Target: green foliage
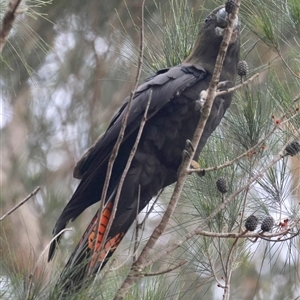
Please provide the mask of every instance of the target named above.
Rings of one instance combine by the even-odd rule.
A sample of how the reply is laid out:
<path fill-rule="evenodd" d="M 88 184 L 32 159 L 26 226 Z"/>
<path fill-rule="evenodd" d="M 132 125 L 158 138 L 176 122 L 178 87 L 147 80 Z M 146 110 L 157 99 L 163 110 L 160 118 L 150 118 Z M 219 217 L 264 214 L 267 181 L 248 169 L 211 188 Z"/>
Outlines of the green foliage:
<path fill-rule="evenodd" d="M 71 177 L 74 162 L 105 128 L 111 114 L 120 104 L 132 87 L 139 53 L 139 22 L 140 12 L 131 2 L 111 1 L 106 4 L 77 1 L 71 3 L 47 2 L 47 7 L 36 7 L 46 2 L 27 2 L 26 18 L 19 18 L 2 57 L 1 74 L 2 99 L 11 104 L 11 118 L 2 127 L 3 140 L 9 147 L 9 155 L 5 155 L 7 183 L 2 192 L 1 201 L 19 198 L 38 184 L 44 187 L 30 208 L 38 222 L 42 249 L 48 244 L 55 219 L 76 186 Z M 208 172 L 203 178 L 192 174 L 187 182 L 172 222 L 151 253 L 152 258 L 169 245 L 183 238 L 198 226 L 233 193 L 243 187 L 271 161 L 290 139 L 299 138 L 299 82 L 300 8 L 299 0 L 277 1 L 242 1 L 241 10 L 242 58 L 248 61 L 250 72 L 246 79 L 260 71 L 259 78 L 236 92 L 231 109 L 204 149 L 199 160 L 201 168 L 217 166 L 234 159 L 264 139 L 257 149 L 224 168 Z M 232 292 L 231 299 L 251 299 L 257 297 L 268 299 L 290 299 L 297 296 L 299 257 L 299 237 L 275 242 L 260 240 L 255 242 L 243 239 L 222 238 L 195 236 L 144 271 L 147 273 L 161 272 L 185 260 L 185 265 L 165 274 L 140 278 L 129 292 L 126 299 L 216 299 L 216 285 L 229 270 L 233 271 L 231 283 Z M 279 223 L 288 218 L 295 234 L 299 228 L 299 184 L 289 157 L 285 157 L 262 174 L 257 181 L 235 196 L 232 201 L 213 218 L 204 224 L 202 229 L 214 233 L 238 232 L 244 229 L 244 220 L 253 213 L 259 218 L 259 227 L 266 214 L 275 218 L 275 230 L 280 230 Z M 144 72 L 149 75 L 158 70 L 178 64 L 189 54 L 206 10 L 223 2 L 205 1 L 199 10 L 193 8 L 197 1 L 146 1 Z M 62 268 L 86 224 L 80 224 L 78 219 L 74 226 L 79 229 L 65 237 L 57 260 L 51 265 L 45 265 L 31 278 L 41 247 L 22 262 L 13 241 L 21 233 L 16 231 L 1 242 L 1 250 L 9 249 L 1 259 L 2 267 L 0 276 L 5 288 L 0 293 L 0 297 L 13 297 L 19 299 L 41 299 L 57 299 L 61 292 L 55 286 Z M 133 253 L 131 236 L 125 239 L 121 249 L 115 253 L 116 261 L 109 264 L 102 274 L 86 290 L 76 293 L 71 299 L 112 299 L 125 278 L 131 265 Z M 154 208 L 153 219 L 160 217 L 171 194 L 168 190 Z M 229 190 L 223 197 L 218 191 L 214 183 L 220 177 L 227 178 Z M 13 140 L 21 142 L 16 145 L 8 138 L 20 128 L 24 130 Z M 40 17 L 51 18 L 55 24 L 45 20 L 36 23 L 37 12 Z M 146 228 L 152 229 L 157 224 L 149 217 Z M 144 230 L 141 245 L 148 239 Z M 47 8 L 48 15 L 41 14 Z"/>
<path fill-rule="evenodd" d="M 145 21 L 145 36 L 143 70 L 147 75 L 151 75 L 159 70 L 180 64 L 190 53 L 199 30 L 199 27 L 203 19 L 202 15 L 196 17 L 193 8 L 189 5 L 188 1 L 168 0 L 168 6 L 170 9 L 165 9 L 165 3 L 154 1 L 156 14 L 152 13 L 150 19 Z M 122 45 L 120 48 L 120 55 L 124 56 L 132 64 L 136 66 L 139 55 L 139 48 L 136 43 L 125 30 L 121 33 L 114 28 L 116 38 L 121 41 Z M 139 35 L 141 28 L 135 22 L 129 12 L 130 17 L 136 31 Z M 119 15 L 120 23 L 124 30 L 124 25 Z"/>
<path fill-rule="evenodd" d="M 162 38 L 160 42 L 162 50 L 158 52 L 154 47 L 151 47 L 151 43 L 149 43 L 150 47 L 147 52 L 148 56 L 147 61 L 152 67 L 154 71 L 179 64 L 189 55 L 191 51 L 202 21 L 202 16 L 197 16 L 196 18 L 193 8 L 189 5 L 187 1 L 171 0 L 169 2 L 170 10 L 167 12 L 163 12 L 160 6 L 156 2 L 156 7 L 160 14 L 160 25 L 158 27 L 158 33 Z M 157 36 L 157 30 L 153 31 L 153 24 L 148 25 L 152 27 L 151 31 L 152 33 L 149 39 L 149 41 Z"/>
<path fill-rule="evenodd" d="M 16 13 L 22 17 L 17 17 L 14 23 L 14 30 L 12 30 L 6 44 L 3 52 L 0 57 L 2 68 L 1 72 L 5 72 L 7 80 L 12 79 L 18 80 L 20 77 L 28 75 L 31 77 L 35 71 L 34 69 L 36 66 L 40 57 L 44 56 L 49 50 L 49 46 L 42 36 L 37 33 L 33 23 L 43 18 L 46 23 L 50 24 L 50 22 L 43 11 L 45 11 L 46 7 L 52 4 L 52 0 L 47 1 L 35 0 L 30 1 L 22 2 L 21 3 Z M 8 2 L 6 1 L 2 1 L 0 7 L 0 18 L 2 19 L 7 8 Z M 29 58 L 33 51 L 35 56 L 35 61 L 31 61 Z M 10 85 L 13 89 L 13 82 L 10 82 Z"/>

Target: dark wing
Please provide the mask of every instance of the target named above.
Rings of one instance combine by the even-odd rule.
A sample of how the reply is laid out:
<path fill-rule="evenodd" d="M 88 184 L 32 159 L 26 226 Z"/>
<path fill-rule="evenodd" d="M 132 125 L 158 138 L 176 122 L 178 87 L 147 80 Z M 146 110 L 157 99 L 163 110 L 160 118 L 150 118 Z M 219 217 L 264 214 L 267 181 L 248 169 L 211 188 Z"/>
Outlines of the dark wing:
<path fill-rule="evenodd" d="M 179 65 L 168 70 L 165 69 L 140 86 L 135 93 L 130 111 L 126 128 L 118 156 L 115 162 L 108 191 L 108 197 L 113 193 L 126 164 L 131 149 L 135 140 L 136 134 L 139 127 L 152 91 L 151 99 L 147 117 L 148 124 L 155 115 L 176 96 L 180 95 L 184 90 L 202 80 L 206 75 L 206 71 L 200 67 Z M 123 117 L 126 112 L 127 103 L 126 102 L 112 120 L 106 132 L 101 137 L 83 157 L 77 165 L 74 172 L 75 177 L 82 179 L 78 187 L 57 221 L 53 233 L 55 235 L 65 228 L 68 221 L 73 220 L 85 210 L 89 206 L 100 200 L 103 186 L 106 174 L 108 161 L 120 131 L 122 123 Z M 49 259 L 51 259 L 54 253 L 56 242 L 53 242 L 49 251 Z"/>
<path fill-rule="evenodd" d="M 183 66 L 179 65 L 170 69 L 164 69 L 159 71 L 145 83 L 139 86 L 134 96 L 129 116 L 123 143 L 127 141 L 126 140 L 139 126 L 143 117 L 150 95 L 150 90 L 152 90 L 152 95 L 147 117 L 147 118 L 151 123 L 151 118 L 164 106 L 171 101 L 174 96 L 178 95 L 188 87 L 196 83 L 204 78 L 206 74 L 205 70 L 201 68 L 193 66 Z M 95 168 L 95 163 L 100 166 L 108 160 L 121 128 L 123 117 L 126 112 L 128 97 L 120 109 L 111 121 L 106 133 L 94 144 L 78 163 L 75 169 L 77 176 L 83 177 L 86 172 L 88 172 L 90 167 Z"/>

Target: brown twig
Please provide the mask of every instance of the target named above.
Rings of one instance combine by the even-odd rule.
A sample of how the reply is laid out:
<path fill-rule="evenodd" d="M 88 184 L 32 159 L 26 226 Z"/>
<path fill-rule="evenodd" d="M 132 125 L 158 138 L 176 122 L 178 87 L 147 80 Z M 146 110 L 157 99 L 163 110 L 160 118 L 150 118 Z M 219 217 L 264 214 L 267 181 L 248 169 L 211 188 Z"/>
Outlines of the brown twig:
<path fill-rule="evenodd" d="M 139 277 L 139 272 L 144 269 L 148 253 L 151 250 L 158 239 L 164 231 L 176 207 L 188 174 L 187 169 L 191 163 L 193 156 L 192 152 L 189 159 L 184 160 L 181 166 L 178 178 L 171 198 L 164 215 L 159 225 L 154 230 L 152 234 L 136 262 L 134 263 L 130 272 L 115 296 L 114 300 L 123 300 L 128 290 Z M 202 135 L 205 125 L 210 114 L 211 109 L 216 93 L 217 86 L 223 65 L 223 63 L 232 34 L 234 25 L 234 20 L 239 9 L 237 9 L 228 23 L 228 27 L 224 31 L 224 35 L 216 62 L 214 71 L 208 90 L 207 98 L 203 107 L 202 113 L 193 137 L 192 144 L 194 149 L 196 149 Z"/>
<path fill-rule="evenodd" d="M 160 253 L 157 253 L 155 257 L 142 264 L 143 268 L 148 266 L 162 258 L 163 256 L 167 255 L 172 252 L 193 237 L 202 233 L 203 229 L 220 211 L 224 210 L 235 197 L 243 191 L 248 188 L 270 168 L 281 159 L 284 157 L 283 151 L 288 143 L 286 143 L 282 149 L 264 168 L 250 179 L 245 185 L 241 187 L 225 199 L 223 203 L 216 208 L 196 229 L 190 232 L 181 239 L 166 249 L 161 251 Z M 234 235 L 231 237 L 235 237 Z"/>
<path fill-rule="evenodd" d="M 210 251 L 206 251 L 206 255 L 209 263 L 210 264 L 210 268 L 213 276 L 218 285 L 219 286 L 221 287 L 222 286 L 218 279 L 215 271 L 215 267 L 211 258 Z M 221 255 L 220 256 L 221 258 Z"/>
<path fill-rule="evenodd" d="M 148 218 L 150 214 L 153 210 L 160 195 L 161 195 L 161 191 L 157 196 L 150 208 L 147 212 L 144 218 L 141 223 L 137 224 L 135 229 L 136 231 L 135 239 L 135 243 L 137 243 L 137 247 L 135 244 L 134 246 L 134 251 L 132 256 L 133 258 L 133 262 L 137 261 L 136 260 L 136 255 L 138 250 L 138 246 L 139 246 L 141 241 L 145 226 L 145 223 Z M 124 265 L 129 261 L 130 256 L 128 256 L 122 263 L 115 268 L 111 268 L 111 270 L 116 270 L 123 266 Z M 137 237 L 137 232 L 139 231 L 141 232 L 141 236 L 138 240 Z M 132 240 L 130 244 L 132 244 L 132 242 L 134 238 L 134 236 L 133 236 Z M 136 217 L 136 221 L 137 223 L 137 219 Z M 138 217 L 138 212 L 137 215 Z M 104 279 L 104 276 L 103 277 Z"/>
<path fill-rule="evenodd" d="M 208 172 L 219 170 L 227 167 L 233 164 L 243 158 L 243 157 L 251 155 L 257 148 L 261 147 L 270 136 L 277 130 L 280 125 L 282 125 L 289 120 L 288 118 L 288 120 L 280 122 L 280 124 L 274 124 L 274 127 L 255 145 L 245 152 L 241 154 L 233 159 L 222 164 L 217 166 L 210 167 L 203 169 L 194 169 L 188 168 L 188 172 L 189 174 L 193 173 L 202 174 Z M 300 93 L 293 98 L 293 100 L 291 104 L 291 108 L 300 98 Z M 285 117 L 286 119 L 287 112 L 285 112 L 278 118 L 282 121 Z"/>
<path fill-rule="evenodd" d="M 244 157 L 249 155 L 253 153 L 258 147 L 262 146 L 267 139 L 275 132 L 278 127 L 279 126 L 274 126 L 272 130 L 267 134 L 255 145 L 245 152 L 241 154 L 233 159 L 222 164 L 217 166 L 210 167 L 203 169 L 188 169 L 189 174 L 194 173 L 204 174 L 203 173 L 219 170 L 227 167 L 233 164 L 237 161 L 238 161 Z"/>
<path fill-rule="evenodd" d="M 300 75 L 299 77 L 291 68 L 285 60 L 282 55 L 279 49 L 278 48 L 277 46 L 276 49 L 276 50 L 280 58 L 286 67 L 292 75 L 293 76 L 297 78 L 298 79 L 300 79 Z"/>
<path fill-rule="evenodd" d="M 119 149 L 124 136 L 125 131 L 130 110 L 131 106 L 139 81 L 142 69 L 143 56 L 144 50 L 144 12 L 145 0 L 142 2 L 141 22 L 140 45 L 140 50 L 138 62 L 138 66 L 137 73 L 133 90 L 131 91 L 130 96 L 122 122 L 121 129 L 116 143 L 111 154 L 108 164 L 107 172 L 103 189 L 101 197 L 100 205 L 96 227 L 97 228 L 99 227 L 100 219 L 104 206 L 108 188 L 114 163 L 118 154 Z M 139 141 L 139 138 L 142 132 L 151 99 L 152 94 L 151 92 L 149 99 L 146 110 L 145 111 L 144 118 L 141 123 L 137 139 L 133 148 L 131 152 L 125 168 L 122 175 L 117 191 L 117 195 L 115 197 L 111 216 L 108 223 L 105 233 L 103 237 L 102 242 L 99 253 L 100 253 L 103 248 L 105 244 L 106 239 L 112 224 L 116 211 L 122 187 L 125 177 L 129 168 Z M 96 242 L 98 239 L 99 232 L 100 231 L 96 230 L 97 234 L 95 239 L 94 250 L 94 256 L 96 249 Z"/>
<path fill-rule="evenodd" d="M 237 236 L 231 246 L 228 254 L 224 271 L 225 280 L 224 278 L 225 283 L 224 287 L 223 300 L 229 299 L 230 291 L 230 283 L 233 269 L 232 264 L 233 266 L 233 260 L 234 260 L 233 256 L 235 248 L 239 240 L 240 236 Z M 247 203 L 248 195 L 250 187 L 248 187 L 244 195 L 244 199 L 242 205 L 243 208 L 241 213 L 238 231 L 240 234 L 241 232 L 241 236 L 245 236 L 246 232 L 242 230 L 242 221 L 244 217 L 246 205 Z M 250 167 L 249 173 L 252 174 L 252 168 Z"/>
<path fill-rule="evenodd" d="M 224 288 L 223 299 L 229 299 L 230 289 L 230 283 L 232 272 L 233 255 L 235 247 L 237 244 L 239 239 L 239 235 L 238 237 L 236 237 L 231 247 L 228 255 L 224 272 L 225 276 L 225 283 Z M 241 236 L 243 237 L 246 235 L 244 234 Z"/>
<path fill-rule="evenodd" d="M 144 218 L 140 224 L 140 225 L 142 228 L 142 233 L 145 227 L 146 220 L 148 219 L 150 215 L 153 211 L 155 207 L 157 202 L 161 195 L 163 191 L 163 188 L 158 194 L 152 204 L 150 208 L 146 213 L 145 217 Z"/>
<path fill-rule="evenodd" d="M 99 255 L 104 248 L 106 240 L 111 227 L 117 210 L 118 203 L 121 193 L 123 185 L 124 182 L 134 156 L 142 134 L 144 126 L 147 120 L 147 115 L 151 100 L 152 96 L 152 91 L 151 89 L 147 105 L 145 109 L 144 115 L 139 128 L 135 143 L 132 148 L 130 154 L 120 180 L 116 194 L 112 211 L 111 215 L 109 219 L 107 227 L 103 236 L 101 248 L 100 248 L 99 253 Z"/>
<path fill-rule="evenodd" d="M 247 85 L 257 77 L 259 76 L 259 73 L 256 73 L 247 80 L 231 88 L 224 90 L 220 91 L 216 91 L 216 97 L 219 96 L 224 95 L 228 93 L 230 93 L 241 88 L 242 88 L 242 87 Z"/>
<path fill-rule="evenodd" d="M 184 260 L 182 261 L 173 267 L 157 272 L 147 273 L 141 273 L 141 276 L 146 277 L 152 276 L 156 276 L 168 273 L 173 271 L 177 269 L 187 263 L 187 260 Z"/>
<path fill-rule="evenodd" d="M 40 187 L 38 187 L 25 198 L 19 203 L 6 213 L 0 218 L 0 222 L 4 220 L 7 216 L 11 214 L 25 203 L 30 199 L 37 194 L 40 189 Z"/>
<path fill-rule="evenodd" d="M 43 250 L 39 256 L 37 260 L 33 270 L 29 276 L 29 286 L 26 294 L 26 298 L 25 299 L 27 300 L 31 298 L 30 295 L 33 285 L 33 279 L 35 274 L 38 267 L 38 265 L 41 259 L 48 249 L 52 243 L 54 241 L 63 233 L 66 231 L 70 231 L 73 229 L 71 228 L 66 228 L 62 230 L 57 234 L 55 235 Z"/>
<path fill-rule="evenodd" d="M 15 20 L 16 15 L 16 11 L 20 4 L 22 0 L 11 0 L 9 4 L 6 12 L 3 19 L 2 23 L 2 27 L 0 33 L 0 52 L 1 54 L 5 45 L 10 32 L 12 28 L 13 24 Z"/>
<path fill-rule="evenodd" d="M 134 242 L 133 258 L 133 262 L 137 261 L 136 260 L 136 256 L 137 250 L 139 246 L 140 241 L 139 240 L 139 233 L 140 225 L 138 219 L 139 210 L 140 204 L 140 197 L 141 187 L 139 183 L 138 192 L 138 203 L 137 208 L 135 221 L 136 225 L 135 227 Z"/>

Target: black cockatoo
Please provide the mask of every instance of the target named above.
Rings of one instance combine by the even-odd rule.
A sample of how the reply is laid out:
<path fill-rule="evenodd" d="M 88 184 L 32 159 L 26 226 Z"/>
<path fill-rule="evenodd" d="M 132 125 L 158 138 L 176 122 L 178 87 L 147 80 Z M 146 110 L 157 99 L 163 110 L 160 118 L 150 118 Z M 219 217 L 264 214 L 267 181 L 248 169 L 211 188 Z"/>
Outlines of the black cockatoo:
<path fill-rule="evenodd" d="M 94 274 L 105 265 L 119 244 L 140 211 L 165 187 L 177 181 L 178 171 L 182 161 L 182 155 L 187 140 L 192 138 L 201 114 L 201 104 L 200 93 L 208 88 L 213 72 L 220 45 L 223 38 L 223 32 L 228 22 L 228 16 L 224 7 L 218 7 L 208 15 L 201 27 L 193 49 L 190 54 L 180 65 L 159 71 L 138 87 L 134 95 L 124 136 L 113 168 L 98 230 L 96 229 L 97 219 L 97 214 L 92 220 L 69 260 L 61 278 L 63 284 L 68 287 L 81 285 L 88 272 Z M 113 118 L 107 130 L 87 152 L 78 163 L 74 171 L 74 177 L 81 179 L 78 187 L 58 219 L 53 231 L 54 236 L 67 226 L 68 221 L 76 219 L 86 208 L 100 200 L 106 174 L 109 159 L 121 128 L 122 121 L 127 105 L 126 99 L 125 103 Z M 215 98 L 210 115 L 193 159 L 197 160 L 207 140 L 219 124 L 230 104 L 232 99 L 232 93 Z M 239 34 L 239 23 L 236 18 L 234 30 L 224 63 L 220 81 L 230 82 L 232 86 L 235 82 L 240 49 Z M 139 127 L 151 93 L 151 99 L 146 122 L 139 143 L 122 188 L 115 216 L 105 241 L 102 240 L 110 218 L 117 188 L 123 171 L 136 138 Z M 49 252 L 49 260 L 53 257 L 56 246 L 59 241 L 60 237 L 52 243 Z M 94 241 L 97 235 L 99 240 Z M 68 282 L 62 278 L 68 278 Z"/>

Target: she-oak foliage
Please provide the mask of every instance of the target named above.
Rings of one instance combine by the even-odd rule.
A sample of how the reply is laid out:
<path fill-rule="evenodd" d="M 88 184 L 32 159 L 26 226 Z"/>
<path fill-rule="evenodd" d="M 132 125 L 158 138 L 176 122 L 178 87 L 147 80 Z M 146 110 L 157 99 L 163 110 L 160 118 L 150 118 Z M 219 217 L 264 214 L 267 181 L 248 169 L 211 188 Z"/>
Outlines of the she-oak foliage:
<path fill-rule="evenodd" d="M 161 238 L 162 248 L 184 237 L 224 201 L 214 185 L 218 177 L 227 177 L 228 188 L 227 197 L 243 186 L 282 150 L 293 140 L 299 140 L 299 72 L 300 18 L 298 0 L 279 1 L 243 1 L 240 9 L 242 48 L 241 59 L 248 61 L 250 69 L 246 79 L 260 71 L 259 79 L 235 92 L 233 103 L 219 129 L 212 136 L 203 150 L 199 162 L 201 168 L 217 166 L 231 160 L 259 143 L 257 148 L 225 168 L 209 171 L 201 178 L 194 174 L 190 176 L 169 229 Z M 296 173 L 299 168 L 299 154 L 292 159 L 287 155 L 259 176 L 256 182 L 242 191 L 216 216 L 206 224 L 204 230 L 213 233 L 237 232 L 245 230 L 244 221 L 252 214 L 258 217 L 257 232 L 266 216 L 270 215 L 276 220 L 272 233 L 285 232 L 287 225 L 290 230 L 285 236 L 268 239 L 238 239 L 207 236 L 194 236 L 177 249 L 153 264 L 146 272 L 155 273 L 170 268 L 180 261 L 187 261 L 184 265 L 169 273 L 141 279 L 127 294 L 127 299 L 189 299 L 212 299 L 223 293 L 224 281 L 231 285 L 231 299 L 251 299 L 257 295 L 265 298 L 280 299 L 289 299 L 297 297 L 299 258 L 299 238 L 296 234 L 299 229 L 299 180 Z M 169 1 L 171 14 L 165 13 L 158 3 L 153 18 L 147 19 L 146 36 L 145 70 L 148 75 L 161 68 L 177 64 L 187 56 L 197 31 L 199 18 L 189 17 L 199 13 L 190 9 L 189 1 Z M 2 297 L 21 299 L 45 299 L 50 294 L 53 299 L 58 299 L 53 287 L 60 273 L 53 264 L 51 279 L 47 279 L 48 269 L 34 275 L 32 281 L 29 275 L 35 267 L 28 262 L 26 272 L 7 267 L 3 277 L 8 286 Z M 90 288 L 74 296 L 73 299 L 100 299 L 113 299 L 115 292 L 125 278 L 133 253 L 133 244 L 144 243 L 145 236 L 140 236 L 135 243 L 128 237 L 123 243 L 123 247 L 116 255 L 116 261 L 100 280 L 96 280 Z M 169 193 L 167 189 L 154 208 L 156 212 L 150 216 L 156 218 L 164 209 Z M 131 49 L 126 56 L 135 63 L 134 55 L 138 50 L 126 35 L 126 46 L 122 49 Z M 217 4 L 207 1 L 208 11 Z M 181 48 L 175 48 L 171 41 L 182 40 L 182 43 L 174 43 Z M 191 36 L 189 41 L 179 38 L 184 36 Z M 60 24 L 68 31 L 68 23 Z M 158 47 L 150 46 L 154 40 Z M 40 111 L 36 110 L 36 120 Z M 151 217 L 146 221 L 151 225 Z M 34 290 L 29 282 L 34 282 Z M 9 257 L 14 258 L 13 250 Z M 49 124 L 43 122 L 46 129 Z M 6 243 L 11 243 L 7 236 Z M 3 263 L 9 265 L 8 259 Z M 161 17 L 156 16 L 159 10 Z M 34 137 L 27 142 L 35 141 Z M 73 249 L 73 243 L 68 250 Z M 125 264 L 120 266 L 125 259 Z"/>

